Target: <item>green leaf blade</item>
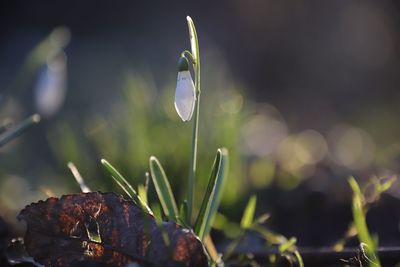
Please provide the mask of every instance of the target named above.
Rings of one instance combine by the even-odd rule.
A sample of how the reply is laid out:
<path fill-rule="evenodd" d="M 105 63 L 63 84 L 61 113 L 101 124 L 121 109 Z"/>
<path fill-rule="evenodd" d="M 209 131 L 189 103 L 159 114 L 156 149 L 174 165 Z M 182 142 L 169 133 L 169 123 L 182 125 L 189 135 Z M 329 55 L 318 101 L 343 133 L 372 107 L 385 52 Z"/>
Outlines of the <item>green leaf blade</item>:
<path fill-rule="evenodd" d="M 247 229 L 251 227 L 253 223 L 256 206 L 257 200 L 256 195 L 252 195 L 249 200 L 247 205 L 245 209 L 241 220 L 240 225 L 242 229 Z"/>
<path fill-rule="evenodd" d="M 136 202 L 136 204 L 140 205 L 142 209 L 146 212 L 150 214 L 154 214 L 153 213 L 147 204 L 140 197 L 132 186 L 118 171 L 115 167 L 110 164 L 107 160 L 103 159 L 101 159 L 101 163 L 111 176 L 113 179 L 121 188 L 128 196 Z"/>
<path fill-rule="evenodd" d="M 209 232 L 214 218 L 218 208 L 222 196 L 223 188 L 227 176 L 228 164 L 228 153 L 227 149 L 223 148 L 218 150 L 212 169 L 209 181 L 206 192 L 203 199 L 202 203 L 195 225 L 194 230 L 201 240 L 205 238 Z"/>
<path fill-rule="evenodd" d="M 171 220 L 177 221 L 179 214 L 175 199 L 172 192 L 168 179 L 163 168 L 157 158 L 153 156 L 151 156 L 149 161 L 150 169 L 151 176 L 159 199 L 165 215 Z"/>
<path fill-rule="evenodd" d="M 185 17 L 187 18 L 189 33 L 191 48 L 191 53 L 196 63 L 199 57 L 199 53 L 198 42 L 197 33 L 195 28 L 194 23 L 190 16 Z"/>

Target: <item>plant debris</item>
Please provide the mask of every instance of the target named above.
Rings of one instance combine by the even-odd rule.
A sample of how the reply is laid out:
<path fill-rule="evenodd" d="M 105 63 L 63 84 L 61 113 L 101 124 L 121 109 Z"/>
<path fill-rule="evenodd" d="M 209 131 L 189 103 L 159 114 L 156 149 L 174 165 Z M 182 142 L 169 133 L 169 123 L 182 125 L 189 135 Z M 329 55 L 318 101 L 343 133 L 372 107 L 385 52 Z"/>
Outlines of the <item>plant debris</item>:
<path fill-rule="evenodd" d="M 27 230 L 25 236 L 25 246 L 28 254 L 41 264 L 45 266 L 54 266 L 67 267 L 81 261 L 91 261 L 100 263 L 106 266 L 124 266 L 133 261 L 143 265 L 160 266 L 184 266 L 199 267 L 208 266 L 208 260 L 202 243 L 191 230 L 183 228 L 174 222 L 165 222 L 160 225 L 157 224 L 153 216 L 144 212 L 133 201 L 129 201 L 114 193 L 107 193 L 94 192 L 66 195 L 59 198 L 49 198 L 45 201 L 39 201 L 28 206 L 21 211 L 17 218 L 27 222 Z"/>

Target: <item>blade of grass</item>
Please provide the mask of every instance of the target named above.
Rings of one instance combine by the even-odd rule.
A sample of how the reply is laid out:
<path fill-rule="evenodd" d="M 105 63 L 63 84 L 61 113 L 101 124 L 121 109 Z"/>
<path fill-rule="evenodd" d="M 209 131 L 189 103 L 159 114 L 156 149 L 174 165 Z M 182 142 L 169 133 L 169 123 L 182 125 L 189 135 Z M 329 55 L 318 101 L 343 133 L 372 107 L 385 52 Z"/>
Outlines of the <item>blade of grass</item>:
<path fill-rule="evenodd" d="M 85 193 L 91 192 L 90 188 L 85 184 L 84 180 L 78 170 L 76 166 L 72 162 L 68 162 L 68 164 L 67 165 L 74 177 L 76 181 L 80 187 L 82 192 Z"/>
<path fill-rule="evenodd" d="M 153 210 L 153 215 L 157 223 L 157 224 L 161 224 L 163 221 L 163 215 L 162 213 L 160 204 L 157 201 L 156 203 L 152 203 L 151 206 L 152 212 Z"/>
<path fill-rule="evenodd" d="M 219 170 L 221 165 L 221 152 L 218 148 L 217 152 L 212 168 L 210 176 L 208 185 L 203 199 L 202 204 L 197 217 L 194 228 L 194 232 L 200 237 L 200 234 L 205 231 L 204 230 L 205 225 L 206 221 L 207 211 L 209 214 L 209 212 L 211 205 L 211 200 L 213 192 L 215 189 L 217 179 Z"/>
<path fill-rule="evenodd" d="M 104 168 L 108 171 L 112 178 L 118 182 L 120 186 L 121 184 L 122 186 L 122 188 L 127 194 L 129 196 L 136 201 L 136 199 L 134 199 L 134 196 L 138 194 L 137 193 L 131 185 L 107 160 L 103 159 L 101 159 L 101 162 Z"/>
<path fill-rule="evenodd" d="M 6 131 L 0 135 L 0 147 L 4 145 L 15 138 L 19 136 L 30 127 L 40 122 L 40 115 L 36 114 L 34 114 Z"/>
<path fill-rule="evenodd" d="M 222 148 L 217 150 L 216 157 L 212 169 L 209 181 L 206 192 L 204 196 L 200 210 L 196 220 L 194 230 L 201 240 L 202 240 L 206 237 L 210 230 L 211 225 L 217 211 L 219 205 L 223 190 L 223 186 L 225 182 L 227 176 L 228 166 L 228 152 L 226 148 Z"/>
<path fill-rule="evenodd" d="M 149 207 L 139 196 L 132 186 L 109 162 L 104 159 L 100 159 L 103 166 L 109 173 L 116 183 L 126 192 L 128 196 L 146 212 L 150 214 L 154 214 L 153 213 Z"/>
<path fill-rule="evenodd" d="M 297 262 L 299 266 L 300 267 L 304 267 L 304 263 L 301 255 L 299 251 L 297 249 L 293 252 L 296 258 Z"/>
<path fill-rule="evenodd" d="M 291 237 L 290 239 L 283 243 L 279 245 L 279 249 L 280 253 L 282 253 L 286 251 L 290 248 L 294 246 L 296 244 L 297 240 L 295 237 Z"/>
<path fill-rule="evenodd" d="M 379 194 L 381 194 L 386 191 L 390 189 L 392 186 L 397 180 L 397 176 L 393 176 L 395 175 L 392 176 L 378 179 L 378 186 L 377 190 Z"/>
<path fill-rule="evenodd" d="M 363 196 L 360 188 L 357 182 L 354 177 L 349 177 L 348 181 L 353 192 L 352 209 L 354 224 L 357 230 L 360 243 L 363 243 L 367 245 L 367 249 L 366 253 L 369 259 L 376 259 L 376 266 L 381 266 L 378 258 L 376 255 L 376 245 L 371 236 L 368 229 L 366 222 L 366 218 L 365 213 L 363 207 Z"/>
<path fill-rule="evenodd" d="M 188 227 L 189 227 L 190 224 L 189 223 L 187 220 L 188 210 L 188 205 L 186 200 L 185 200 L 180 204 L 179 211 L 179 219 L 182 224 Z"/>
<path fill-rule="evenodd" d="M 264 223 L 270 218 L 270 214 L 266 213 L 263 214 L 255 219 L 253 221 L 252 226 L 255 225 L 259 225 Z"/>
<path fill-rule="evenodd" d="M 247 205 L 245 209 L 240 223 L 240 227 L 243 229 L 247 229 L 251 227 L 253 223 L 255 210 L 256 208 L 256 204 L 257 200 L 256 195 L 252 195 L 249 200 Z"/>
<path fill-rule="evenodd" d="M 146 172 L 145 175 L 145 181 L 144 186 L 146 195 L 148 195 L 149 188 L 150 176 L 149 172 Z"/>
<path fill-rule="evenodd" d="M 170 220 L 177 221 L 179 214 L 174 196 L 173 195 L 168 179 L 163 168 L 155 156 L 151 156 L 149 160 L 150 170 L 152 179 L 159 199 L 164 213 Z"/>
<path fill-rule="evenodd" d="M 253 230 L 257 232 L 263 236 L 269 244 L 279 244 L 287 242 L 287 238 L 284 236 L 280 234 L 274 232 L 260 225 L 254 225 L 250 228 Z"/>
<path fill-rule="evenodd" d="M 147 191 L 146 190 L 145 185 L 141 184 L 139 184 L 138 187 L 138 194 L 142 201 L 147 205 L 148 205 Z"/>

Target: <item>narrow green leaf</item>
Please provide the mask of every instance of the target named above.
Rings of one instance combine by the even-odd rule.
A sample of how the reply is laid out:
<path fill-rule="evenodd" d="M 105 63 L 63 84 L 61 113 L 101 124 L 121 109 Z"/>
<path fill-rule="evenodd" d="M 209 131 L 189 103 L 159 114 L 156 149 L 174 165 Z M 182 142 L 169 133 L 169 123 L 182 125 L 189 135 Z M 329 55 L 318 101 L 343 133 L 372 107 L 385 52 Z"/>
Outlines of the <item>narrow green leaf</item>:
<path fill-rule="evenodd" d="M 392 176 L 388 177 L 379 179 L 379 193 L 382 193 L 390 189 L 395 182 L 396 182 L 397 178 L 396 176 Z"/>
<path fill-rule="evenodd" d="M 16 125 L 7 130 L 0 135 L 0 147 L 4 145 L 15 138 L 19 136 L 30 127 L 40 122 L 40 117 L 38 114 L 34 114 Z"/>
<path fill-rule="evenodd" d="M 240 225 L 242 229 L 248 229 L 253 223 L 254 215 L 256 207 L 256 204 L 257 200 L 256 195 L 252 195 L 250 198 L 246 207 L 243 214 Z"/>
<path fill-rule="evenodd" d="M 255 219 L 254 218 L 252 226 L 253 225 L 259 225 L 264 223 L 270 218 L 270 214 L 266 213 L 263 214 Z"/>
<path fill-rule="evenodd" d="M 360 243 L 365 243 L 369 249 L 367 251 L 367 256 L 371 259 L 376 259 L 377 266 L 381 266 L 379 260 L 375 254 L 377 247 L 370 234 L 366 222 L 366 218 L 363 205 L 363 196 L 360 188 L 357 182 L 354 177 L 349 177 L 348 181 L 353 192 L 352 209 L 354 224 L 357 230 Z"/>
<path fill-rule="evenodd" d="M 108 171 L 111 176 L 122 188 L 127 194 L 130 197 L 134 200 L 136 201 L 136 199 L 134 199 L 134 196 L 138 194 L 137 193 L 131 185 L 116 169 L 116 168 L 111 165 L 107 160 L 103 159 L 101 159 L 101 162 L 104 168 Z"/>
<path fill-rule="evenodd" d="M 145 185 L 141 184 L 139 184 L 138 187 L 138 194 L 142 201 L 147 205 L 148 205 L 147 191 L 146 190 Z"/>
<path fill-rule="evenodd" d="M 200 237 L 200 235 L 203 235 L 205 226 L 207 219 L 208 214 L 210 211 L 212 200 L 213 194 L 215 189 L 218 176 L 218 172 L 220 168 L 221 162 L 221 150 L 218 149 L 217 152 L 212 168 L 210 176 L 208 185 L 203 199 L 202 204 L 197 217 L 194 228 L 195 233 Z"/>
<path fill-rule="evenodd" d="M 197 62 L 198 56 L 198 45 L 197 34 L 193 21 L 190 16 L 187 16 L 187 20 L 188 24 L 189 34 L 191 47 L 191 51 L 192 55 L 194 58 L 195 62 Z"/>
<path fill-rule="evenodd" d="M 91 192 L 91 189 L 85 184 L 84 180 L 78 170 L 74 163 L 70 162 L 69 161 L 67 165 L 74 177 L 76 181 L 80 187 L 82 192 L 84 193 Z"/>
<path fill-rule="evenodd" d="M 301 255 L 297 249 L 293 252 L 297 260 L 297 262 L 299 266 L 300 267 L 304 267 L 304 263 Z"/>
<path fill-rule="evenodd" d="M 291 237 L 290 239 L 283 243 L 279 245 L 279 249 L 280 253 L 282 253 L 288 250 L 288 249 L 293 247 L 297 241 L 298 240 L 294 237 Z"/>
<path fill-rule="evenodd" d="M 179 220 L 183 225 L 188 226 L 191 224 L 187 221 L 188 210 L 188 207 L 187 200 L 185 200 L 180 204 L 179 213 Z"/>
<path fill-rule="evenodd" d="M 175 199 L 172 192 L 169 182 L 164 170 L 159 162 L 155 156 L 151 156 L 149 161 L 151 176 L 159 199 L 165 215 L 171 220 L 176 221 L 179 215 Z"/>
<path fill-rule="evenodd" d="M 147 204 L 143 201 L 131 185 L 111 164 L 107 161 L 105 159 L 101 159 L 101 162 L 103 166 L 109 173 L 114 180 L 123 190 L 136 204 L 140 205 L 142 209 L 146 212 L 150 214 L 153 214 L 151 210 Z"/>
<path fill-rule="evenodd" d="M 284 236 L 280 234 L 274 232 L 260 225 L 256 225 L 258 224 L 251 226 L 251 229 L 257 232 L 263 236 L 266 240 L 268 243 L 273 244 L 285 243 L 287 242 L 287 238 Z"/>
<path fill-rule="evenodd" d="M 199 213 L 197 217 L 194 229 L 195 232 L 199 237 L 202 241 L 206 237 L 210 230 L 210 228 L 218 208 L 222 195 L 223 191 L 223 187 L 227 176 L 228 168 L 228 149 L 222 148 L 217 150 L 216 157 L 212 169 L 208 185 L 202 203 Z"/>
<path fill-rule="evenodd" d="M 158 224 L 162 224 L 163 220 L 163 215 L 162 213 L 160 204 L 157 201 L 156 203 L 152 203 L 151 206 L 152 212 L 153 210 L 153 215 L 157 223 Z"/>

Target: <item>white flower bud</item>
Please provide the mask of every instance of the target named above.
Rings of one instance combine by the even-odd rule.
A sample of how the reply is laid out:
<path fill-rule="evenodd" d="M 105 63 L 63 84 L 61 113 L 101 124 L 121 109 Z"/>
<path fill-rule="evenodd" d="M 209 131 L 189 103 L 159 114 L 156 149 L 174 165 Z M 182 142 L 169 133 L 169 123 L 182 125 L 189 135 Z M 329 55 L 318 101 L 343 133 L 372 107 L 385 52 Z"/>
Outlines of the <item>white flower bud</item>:
<path fill-rule="evenodd" d="M 189 70 L 183 70 L 178 72 L 177 83 L 175 97 L 175 108 L 178 114 L 183 121 L 187 121 L 191 120 L 195 105 L 196 97 L 194 84 Z"/>
<path fill-rule="evenodd" d="M 60 53 L 57 57 L 50 59 L 44 70 L 41 72 L 34 91 L 34 99 L 37 111 L 41 115 L 46 117 L 50 117 L 54 115 L 62 106 L 65 99 L 67 87 L 66 80 L 67 71 L 66 64 L 66 57 L 64 53 Z"/>

